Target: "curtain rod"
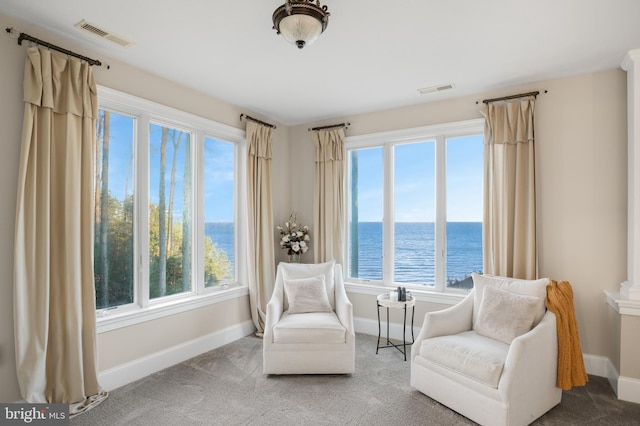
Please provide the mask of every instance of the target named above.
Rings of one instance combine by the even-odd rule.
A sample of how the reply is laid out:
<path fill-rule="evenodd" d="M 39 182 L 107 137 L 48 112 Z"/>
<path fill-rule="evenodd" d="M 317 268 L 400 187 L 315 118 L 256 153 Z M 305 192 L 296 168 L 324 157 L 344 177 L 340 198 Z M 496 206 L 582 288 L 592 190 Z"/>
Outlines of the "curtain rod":
<path fill-rule="evenodd" d="M 48 48 L 85 61 L 91 65 L 99 66 L 103 66 L 102 62 L 98 60 L 87 57 L 69 50 L 47 42 L 22 32 L 20 32 L 16 29 L 12 27 L 7 27 L 6 32 L 11 36 L 15 36 L 16 33 L 20 33 L 19 34 L 17 39 L 18 45 L 22 45 L 22 41 L 25 40 L 35 43 Z M 105 69 L 110 69 L 110 65 L 105 65 Z"/>
<path fill-rule="evenodd" d="M 341 127 L 348 128 L 349 125 L 350 127 L 350 123 L 348 122 L 344 122 L 346 123 L 341 123 L 337 124 L 324 126 L 309 128 L 308 131 L 313 131 L 324 130 L 334 128 L 339 128 Z"/>
<path fill-rule="evenodd" d="M 533 91 L 535 92 L 531 92 L 513 95 L 496 98 L 488 99 L 484 99 L 482 102 L 486 104 L 499 101 L 506 100 L 515 99 L 529 96 L 533 96 L 536 97 L 541 92 L 537 91 Z M 548 93 L 547 89 L 546 91 L 545 89 L 544 93 Z M 480 102 L 476 101 L 476 105 Z"/>
<path fill-rule="evenodd" d="M 246 120 L 250 120 L 252 121 L 263 125 L 274 129 L 278 128 L 274 125 L 258 119 L 252 117 L 243 113 L 243 114 L 240 115 L 240 120 L 241 122 L 244 117 Z"/>

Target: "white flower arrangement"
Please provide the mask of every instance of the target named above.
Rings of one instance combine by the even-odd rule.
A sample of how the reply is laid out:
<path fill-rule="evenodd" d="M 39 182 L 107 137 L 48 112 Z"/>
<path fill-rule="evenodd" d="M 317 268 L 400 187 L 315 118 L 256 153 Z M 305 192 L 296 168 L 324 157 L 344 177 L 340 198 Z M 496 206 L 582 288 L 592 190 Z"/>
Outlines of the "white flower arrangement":
<path fill-rule="evenodd" d="M 277 226 L 277 229 L 280 233 L 281 238 L 280 243 L 281 248 L 287 250 L 287 254 L 290 256 L 299 256 L 307 252 L 309 248 L 310 239 L 308 226 L 302 226 L 296 222 L 296 213 L 292 212 L 287 223 L 285 222 L 284 226 Z"/>

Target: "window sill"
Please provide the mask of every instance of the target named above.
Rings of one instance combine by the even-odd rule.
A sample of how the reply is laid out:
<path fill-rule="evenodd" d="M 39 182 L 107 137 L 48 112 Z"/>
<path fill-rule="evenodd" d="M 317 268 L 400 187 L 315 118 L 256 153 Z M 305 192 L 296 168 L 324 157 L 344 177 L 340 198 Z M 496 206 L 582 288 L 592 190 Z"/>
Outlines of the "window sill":
<path fill-rule="evenodd" d="M 605 291 L 606 298 L 609 305 L 619 314 L 623 315 L 640 316 L 640 301 L 635 300 L 631 300 L 623 296 L 618 292 Z"/>
<path fill-rule="evenodd" d="M 446 292 L 448 293 L 417 289 L 413 287 L 407 290 L 409 290 L 416 300 L 431 303 L 450 305 L 454 305 L 458 303 L 466 297 L 469 294 L 465 292 Z M 389 292 L 393 288 L 376 285 L 345 282 L 345 288 L 347 292 L 362 294 L 372 295 L 376 296 L 380 294 Z"/>
<path fill-rule="evenodd" d="M 226 289 L 222 289 L 202 295 L 194 295 L 169 301 L 162 303 L 157 303 L 145 308 L 126 309 L 119 312 L 116 310 L 106 310 L 106 315 L 97 317 L 97 330 L 98 334 L 109 331 L 176 314 L 245 296 L 249 294 L 248 286 L 237 286 Z"/>

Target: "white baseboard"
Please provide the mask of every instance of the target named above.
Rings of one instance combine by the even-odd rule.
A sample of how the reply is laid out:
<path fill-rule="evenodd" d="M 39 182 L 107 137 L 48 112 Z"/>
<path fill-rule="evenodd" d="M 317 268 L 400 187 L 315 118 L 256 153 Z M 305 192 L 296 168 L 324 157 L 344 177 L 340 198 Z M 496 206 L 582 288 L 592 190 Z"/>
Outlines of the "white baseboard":
<path fill-rule="evenodd" d="M 587 354 L 583 354 L 583 358 L 586 370 L 588 374 L 590 374 L 602 377 L 609 377 L 611 368 L 615 371 L 615 369 L 610 361 L 607 357 L 591 355 Z"/>
<path fill-rule="evenodd" d="M 606 357 L 586 354 L 583 354 L 584 361 L 586 370 L 588 374 L 607 378 L 612 388 L 617 395 L 618 393 L 618 386 L 619 374 L 610 359 Z"/>
<path fill-rule="evenodd" d="M 617 393 L 618 399 L 635 403 L 640 403 L 640 380 L 638 379 L 623 376 L 619 376 L 618 380 Z"/>
<path fill-rule="evenodd" d="M 255 327 L 251 320 L 241 323 L 164 350 L 129 362 L 107 370 L 99 372 L 99 382 L 103 389 L 110 391 L 156 372 L 232 342 L 255 332 Z"/>

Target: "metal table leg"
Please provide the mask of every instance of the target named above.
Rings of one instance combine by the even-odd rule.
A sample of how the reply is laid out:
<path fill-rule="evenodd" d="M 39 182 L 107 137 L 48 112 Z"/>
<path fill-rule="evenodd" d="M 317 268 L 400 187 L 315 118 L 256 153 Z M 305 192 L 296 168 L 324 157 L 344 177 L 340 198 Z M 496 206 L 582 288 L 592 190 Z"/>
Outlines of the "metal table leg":
<path fill-rule="evenodd" d="M 380 306 L 379 302 L 377 302 L 377 307 L 378 325 L 378 332 L 379 330 L 377 342 L 376 354 L 378 354 L 378 351 L 380 347 L 379 345 L 381 336 L 381 329 L 380 318 L 380 314 L 379 310 Z"/>
<path fill-rule="evenodd" d="M 404 307 L 404 311 L 403 328 L 403 349 L 404 361 L 406 361 L 406 313 L 407 307 L 405 303 Z"/>

